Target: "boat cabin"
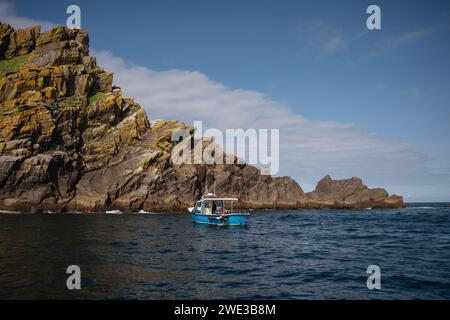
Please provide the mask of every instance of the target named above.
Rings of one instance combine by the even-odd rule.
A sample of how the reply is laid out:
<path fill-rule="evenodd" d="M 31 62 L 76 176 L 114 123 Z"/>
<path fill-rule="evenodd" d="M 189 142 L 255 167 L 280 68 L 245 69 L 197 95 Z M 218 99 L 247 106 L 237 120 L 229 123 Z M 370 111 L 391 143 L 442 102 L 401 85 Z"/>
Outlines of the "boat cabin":
<path fill-rule="evenodd" d="M 213 195 L 209 193 L 200 200 L 196 202 L 193 212 L 197 214 L 210 215 L 220 214 L 224 214 L 232 212 L 232 202 L 239 200 L 236 198 L 220 198 Z M 228 209 L 225 208 L 225 201 L 231 201 L 231 207 Z"/>

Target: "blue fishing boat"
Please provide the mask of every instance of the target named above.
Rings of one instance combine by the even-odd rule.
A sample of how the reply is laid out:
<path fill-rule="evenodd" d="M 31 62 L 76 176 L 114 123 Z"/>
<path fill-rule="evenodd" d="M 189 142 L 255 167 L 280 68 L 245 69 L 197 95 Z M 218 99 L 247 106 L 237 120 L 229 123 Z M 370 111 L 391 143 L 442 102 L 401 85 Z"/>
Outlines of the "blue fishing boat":
<path fill-rule="evenodd" d="M 222 226 L 246 226 L 250 215 L 247 211 L 241 211 L 233 210 L 232 202 L 239 200 L 236 198 L 226 198 L 216 197 L 213 193 L 209 193 L 200 199 L 202 200 L 197 201 L 194 207 L 188 208 L 188 210 L 194 221 L 198 223 Z M 230 209 L 226 209 L 225 204 L 228 200 L 231 204 Z"/>

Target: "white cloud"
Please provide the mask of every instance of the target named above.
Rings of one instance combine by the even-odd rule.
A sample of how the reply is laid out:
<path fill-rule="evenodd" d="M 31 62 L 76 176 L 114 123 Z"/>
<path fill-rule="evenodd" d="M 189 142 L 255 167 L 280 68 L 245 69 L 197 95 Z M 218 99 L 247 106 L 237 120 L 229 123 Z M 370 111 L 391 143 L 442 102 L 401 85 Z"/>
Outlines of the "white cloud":
<path fill-rule="evenodd" d="M 178 119 L 192 125 L 194 120 L 203 120 L 204 126 L 222 129 L 229 128 L 280 128 L 280 174 L 293 176 L 301 183 L 312 184 L 327 173 L 340 178 L 356 175 L 360 176 L 371 184 L 408 184 L 412 183 L 429 184 L 437 180 L 448 179 L 448 176 L 441 176 L 432 172 L 426 165 L 428 160 L 426 156 L 414 152 L 407 145 L 384 138 L 376 134 L 361 131 L 350 124 L 331 121 L 313 121 L 294 112 L 288 105 L 272 100 L 260 92 L 230 88 L 211 80 L 200 72 L 179 70 L 157 71 L 144 67 L 131 64 L 107 51 L 93 51 L 99 64 L 107 70 L 115 72 L 115 83 L 122 87 L 126 95 L 133 97 L 146 109 L 149 118 Z"/>
<path fill-rule="evenodd" d="M 14 4 L 10 2 L 0 1 L 0 22 L 7 23 L 16 29 L 26 28 L 37 25 L 41 25 L 41 31 L 46 30 L 51 28 L 54 24 L 46 21 L 42 21 L 19 16 L 16 14 Z"/>

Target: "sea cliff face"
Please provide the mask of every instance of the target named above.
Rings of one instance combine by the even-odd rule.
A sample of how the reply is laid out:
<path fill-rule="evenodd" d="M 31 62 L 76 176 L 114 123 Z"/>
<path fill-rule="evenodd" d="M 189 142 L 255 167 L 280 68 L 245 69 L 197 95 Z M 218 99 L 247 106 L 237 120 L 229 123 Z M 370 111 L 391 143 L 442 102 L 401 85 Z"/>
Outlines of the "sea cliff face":
<path fill-rule="evenodd" d="M 359 178 L 336 181 L 327 176 L 319 182 L 314 192 L 305 193 L 295 181 L 288 177 L 261 176 L 258 169 L 246 164 L 200 165 L 176 165 L 170 160 L 175 143 L 170 140 L 175 130 L 186 130 L 193 134 L 193 129 L 177 121 L 159 121 L 151 125 L 144 110 L 131 99 L 123 98 L 121 89 L 112 85 L 113 75 L 97 65 L 94 57 L 89 56 L 89 38 L 85 31 L 60 27 L 41 33 L 39 26 L 16 31 L 8 25 L 0 23 L 0 210 L 28 211 L 89 212 L 102 211 L 113 208 L 128 212 L 142 210 L 183 210 L 200 197 L 207 185 L 216 185 L 216 194 L 239 197 L 241 206 L 257 208 L 392 207 L 403 206 L 402 197 L 388 195 L 384 189 L 368 189 Z"/>

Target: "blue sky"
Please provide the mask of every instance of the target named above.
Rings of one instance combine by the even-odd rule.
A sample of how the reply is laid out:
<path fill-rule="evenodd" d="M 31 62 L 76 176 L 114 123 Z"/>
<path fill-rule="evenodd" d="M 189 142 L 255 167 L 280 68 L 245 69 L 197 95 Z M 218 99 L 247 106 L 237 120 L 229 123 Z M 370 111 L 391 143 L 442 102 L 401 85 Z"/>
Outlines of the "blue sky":
<path fill-rule="evenodd" d="M 308 191 L 325 173 L 337 178 L 359 175 L 370 186 L 381 186 L 405 196 L 407 201 L 450 201 L 450 1 L 131 1 L 41 1 L 4 1 L 0 18 L 29 22 L 39 21 L 65 25 L 67 5 L 79 4 L 82 14 L 82 27 L 90 32 L 91 46 L 106 69 L 112 68 L 116 75 L 116 81 L 129 96 L 135 96 L 146 109 L 149 117 L 176 117 L 188 122 L 220 108 L 229 107 L 224 101 L 230 101 L 231 118 L 242 111 L 236 105 L 255 113 L 261 111 L 265 118 L 261 125 L 271 124 L 270 117 L 277 117 L 275 122 L 285 134 L 315 137 L 296 150 L 281 149 L 281 174 L 292 175 Z M 382 14 L 382 30 L 369 31 L 366 27 L 366 7 L 371 4 L 379 4 Z M 202 94 L 201 100 L 192 100 L 192 108 L 177 105 L 158 90 L 187 91 L 182 97 L 188 99 Z M 153 90 L 136 89 L 136 78 L 141 84 L 148 80 Z M 291 137 L 285 139 L 286 145 L 304 143 Z M 285 118 L 275 115 L 278 107 Z M 214 126 L 213 120 L 205 116 L 205 121 Z M 239 124 L 251 126 L 251 120 Z M 351 146 L 346 140 L 355 141 Z M 295 118 L 297 123 L 287 121 Z M 300 125 L 305 129 L 298 131 Z"/>

